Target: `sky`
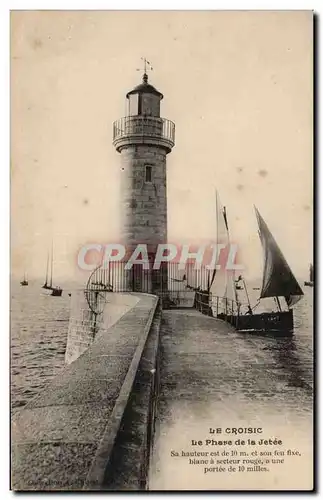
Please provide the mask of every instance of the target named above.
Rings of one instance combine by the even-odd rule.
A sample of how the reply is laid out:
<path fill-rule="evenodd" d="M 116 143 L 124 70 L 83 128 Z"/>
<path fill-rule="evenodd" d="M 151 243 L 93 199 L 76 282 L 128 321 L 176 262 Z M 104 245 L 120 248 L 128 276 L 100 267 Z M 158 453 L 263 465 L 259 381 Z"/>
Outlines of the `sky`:
<path fill-rule="evenodd" d="M 160 114 L 176 123 L 176 145 L 167 158 L 168 237 L 171 242 L 214 240 L 216 234 L 215 189 L 226 207 L 232 240 L 238 243 L 246 277 L 261 276 L 262 256 L 253 205 L 259 209 L 296 275 L 306 279 L 313 250 L 313 57 L 312 12 L 308 11 L 159 11 L 17 11 L 11 13 L 11 273 L 19 278 L 26 269 L 29 277 L 44 277 L 48 249 L 54 239 L 55 276 L 58 280 L 69 279 L 79 275 L 76 258 L 79 248 L 88 242 L 111 243 L 119 240 L 119 204 L 120 156 L 112 146 L 112 122 L 126 114 L 126 93 L 141 81 L 142 56 L 154 65 L 148 80 L 164 94 Z"/>

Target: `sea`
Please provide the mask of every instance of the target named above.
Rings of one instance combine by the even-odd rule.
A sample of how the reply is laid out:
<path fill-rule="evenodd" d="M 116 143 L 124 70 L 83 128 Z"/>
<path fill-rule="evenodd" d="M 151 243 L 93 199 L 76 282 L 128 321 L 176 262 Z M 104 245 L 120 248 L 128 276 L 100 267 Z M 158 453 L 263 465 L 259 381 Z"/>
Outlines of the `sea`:
<path fill-rule="evenodd" d="M 62 297 L 53 297 L 41 288 L 42 282 L 30 280 L 28 287 L 21 287 L 19 281 L 12 281 L 11 286 L 10 319 L 10 353 L 11 375 L 11 407 L 13 414 L 24 406 L 46 386 L 65 366 L 64 361 L 70 312 L 70 299 L 69 292 L 76 288 L 75 283 L 60 283 L 63 289 Z M 291 367 L 292 386 L 306 387 L 306 392 L 313 386 L 313 288 L 303 287 L 304 297 L 294 308 L 295 336 L 291 339 L 272 340 L 260 337 L 257 341 L 260 349 L 274 350 L 278 361 Z M 255 282 L 248 284 L 251 303 L 255 303 L 259 291 L 254 290 L 260 283 Z"/>
<path fill-rule="evenodd" d="M 29 285 L 24 287 L 17 281 L 11 281 L 10 322 L 11 409 L 13 413 L 24 406 L 46 386 L 65 366 L 64 362 L 70 309 L 70 300 L 69 291 L 73 288 L 73 284 L 60 284 L 64 291 L 61 297 L 53 297 L 42 288 L 42 282 L 29 280 Z"/>

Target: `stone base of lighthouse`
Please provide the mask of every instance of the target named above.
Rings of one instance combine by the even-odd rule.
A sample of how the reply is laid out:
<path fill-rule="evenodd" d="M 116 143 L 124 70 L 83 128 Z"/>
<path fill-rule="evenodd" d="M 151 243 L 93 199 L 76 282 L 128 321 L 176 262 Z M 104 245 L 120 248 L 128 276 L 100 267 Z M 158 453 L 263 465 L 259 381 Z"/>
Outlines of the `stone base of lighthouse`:
<path fill-rule="evenodd" d="M 121 235 L 124 242 L 129 246 L 144 243 L 152 247 L 160 243 L 167 243 L 167 204 L 166 181 L 166 151 L 156 146 L 142 144 L 144 145 L 133 145 L 123 148 L 121 152 Z"/>

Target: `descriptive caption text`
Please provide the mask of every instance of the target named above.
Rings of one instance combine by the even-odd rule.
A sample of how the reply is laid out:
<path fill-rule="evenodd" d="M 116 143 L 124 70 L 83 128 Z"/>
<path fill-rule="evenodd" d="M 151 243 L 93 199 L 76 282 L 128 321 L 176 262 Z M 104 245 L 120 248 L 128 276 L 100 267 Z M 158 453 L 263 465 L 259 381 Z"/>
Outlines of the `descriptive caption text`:
<path fill-rule="evenodd" d="M 283 440 L 279 437 L 265 435 L 262 428 L 242 427 L 222 428 L 209 428 L 209 435 L 217 435 L 203 439 L 191 439 L 188 443 L 187 449 L 176 450 L 176 449 L 171 450 L 170 455 L 173 459 L 186 459 L 189 466 L 200 467 L 204 474 L 217 473 L 244 473 L 269 472 L 275 467 L 286 464 L 289 460 L 301 457 L 300 451 L 296 449 L 292 449 L 284 446 Z M 224 437 L 219 435 L 224 433 Z"/>

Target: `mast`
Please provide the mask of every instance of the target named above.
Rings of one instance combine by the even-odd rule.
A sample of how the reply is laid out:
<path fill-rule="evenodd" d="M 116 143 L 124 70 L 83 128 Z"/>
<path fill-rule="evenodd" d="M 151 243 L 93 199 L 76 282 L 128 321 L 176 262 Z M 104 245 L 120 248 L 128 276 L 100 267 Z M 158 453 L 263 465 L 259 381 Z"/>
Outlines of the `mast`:
<path fill-rule="evenodd" d="M 226 209 L 223 205 L 221 213 L 227 237 L 227 245 L 229 242 L 229 236 L 227 223 L 226 214 Z M 228 288 L 228 282 L 227 269 L 225 269 L 224 272 L 225 293 L 226 305 L 226 310 L 227 308 Z"/>
<path fill-rule="evenodd" d="M 217 190 L 215 190 L 216 200 L 216 216 L 217 220 L 216 229 L 216 244 L 218 245 L 219 234 L 219 230 L 218 225 L 219 227 L 218 220 L 218 207 L 219 203 L 218 194 Z M 210 272 L 209 270 L 208 279 L 209 283 L 208 284 L 208 292 L 210 292 L 210 290 L 213 284 L 215 278 L 216 272 L 216 266 L 217 262 L 215 262 L 213 271 L 211 279 L 211 281 L 209 281 L 210 276 Z M 217 255 L 217 260 L 219 256 L 220 255 Z"/>
<path fill-rule="evenodd" d="M 227 211 L 225 205 L 223 208 L 223 216 L 227 232 L 228 239 L 228 243 L 230 246 L 230 236 L 228 223 L 227 216 Z M 236 303 L 238 303 L 238 296 L 236 287 L 235 276 L 235 272 L 236 271 L 232 270 L 232 278 L 231 276 L 232 285 L 234 293 L 234 298 L 235 296 Z M 244 286 L 247 297 L 247 299 L 250 307 L 250 303 L 249 298 L 244 279 L 243 280 Z"/>
<path fill-rule="evenodd" d="M 217 222 L 216 239 L 216 243 L 218 246 L 220 241 L 224 243 L 227 251 L 230 242 L 230 238 L 227 220 L 226 208 L 222 206 L 217 189 L 216 191 L 216 218 Z M 212 275 L 211 280 L 209 286 L 211 290 L 215 281 L 215 288 L 216 288 L 215 295 L 220 296 L 227 301 L 228 297 L 228 285 L 230 285 L 230 281 L 228 278 L 228 271 L 220 265 L 220 269 L 218 271 L 216 268 L 217 263 L 219 262 L 220 252 L 219 252 Z M 236 292 L 234 283 L 231 283 L 233 287 L 231 300 L 237 300 Z M 215 280 L 215 276 L 218 278 Z M 230 276 L 231 279 L 234 276 Z"/>
<path fill-rule="evenodd" d="M 47 256 L 46 272 L 45 282 L 44 286 L 47 286 L 48 282 L 48 277 L 49 261 L 49 253 L 48 251 Z"/>
<path fill-rule="evenodd" d="M 280 303 L 279 298 L 277 295 L 276 299 L 278 307 L 280 312 L 282 312 L 281 304 Z"/>
<path fill-rule="evenodd" d="M 52 239 L 51 254 L 51 264 L 50 281 L 50 287 L 52 287 L 53 270 L 53 241 Z"/>
<path fill-rule="evenodd" d="M 253 314 L 252 310 L 249 296 L 246 285 L 244 278 L 242 278 L 242 280 L 244 287 L 245 292 L 247 300 L 250 313 Z M 237 301 L 238 303 L 238 299 L 236 299 Z"/>

